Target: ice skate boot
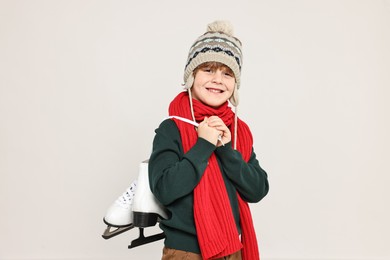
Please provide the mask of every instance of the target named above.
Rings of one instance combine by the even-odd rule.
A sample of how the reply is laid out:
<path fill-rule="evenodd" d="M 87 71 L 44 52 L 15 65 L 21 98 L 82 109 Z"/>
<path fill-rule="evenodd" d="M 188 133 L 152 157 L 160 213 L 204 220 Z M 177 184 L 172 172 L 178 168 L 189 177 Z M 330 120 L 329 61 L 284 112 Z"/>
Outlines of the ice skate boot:
<path fill-rule="evenodd" d="M 107 225 L 107 227 L 102 236 L 104 239 L 108 239 L 120 234 L 133 228 L 134 227 L 133 220 L 132 207 L 136 189 L 137 187 L 137 181 L 135 180 L 130 186 L 109 208 L 103 220 Z"/>
<path fill-rule="evenodd" d="M 138 246 L 152 242 L 162 239 L 165 237 L 164 233 L 161 233 L 147 237 L 144 236 L 144 228 L 147 227 L 155 226 L 159 220 L 168 218 L 167 213 L 165 209 L 156 199 L 150 189 L 149 183 L 148 168 L 148 160 L 141 162 L 139 169 L 139 172 L 137 184 L 137 191 L 133 203 L 133 225 L 139 228 L 140 233 L 139 238 L 132 241 L 128 248 L 132 248 Z"/>

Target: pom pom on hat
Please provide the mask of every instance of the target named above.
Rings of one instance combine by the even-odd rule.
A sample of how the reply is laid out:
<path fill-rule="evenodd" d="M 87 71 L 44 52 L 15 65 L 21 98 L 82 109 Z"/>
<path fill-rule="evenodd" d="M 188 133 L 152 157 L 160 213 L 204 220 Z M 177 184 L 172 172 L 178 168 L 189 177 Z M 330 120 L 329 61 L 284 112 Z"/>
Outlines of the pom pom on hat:
<path fill-rule="evenodd" d="M 232 24 L 228 21 L 216 21 L 207 25 L 207 32 L 220 32 L 225 34 L 231 37 L 233 37 L 234 33 L 234 30 Z"/>
<path fill-rule="evenodd" d="M 218 20 L 207 25 L 207 31 L 196 40 L 190 49 L 184 73 L 184 77 L 185 87 L 188 89 L 192 87 L 194 79 L 193 72 L 198 66 L 206 62 L 219 62 L 229 67 L 233 72 L 236 80 L 236 84 L 234 96 L 230 100 L 235 107 L 238 103 L 238 95 L 237 90 L 240 86 L 240 78 L 242 62 L 242 52 L 241 50 L 242 46 L 240 40 L 235 37 L 233 27 L 229 21 Z"/>

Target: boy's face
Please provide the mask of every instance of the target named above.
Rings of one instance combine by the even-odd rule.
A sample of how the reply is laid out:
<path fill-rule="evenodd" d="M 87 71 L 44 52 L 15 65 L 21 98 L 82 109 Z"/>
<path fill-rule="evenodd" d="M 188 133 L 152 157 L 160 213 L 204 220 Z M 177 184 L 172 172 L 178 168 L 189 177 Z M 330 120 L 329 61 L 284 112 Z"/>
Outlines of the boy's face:
<path fill-rule="evenodd" d="M 221 67 L 215 68 L 211 66 L 205 66 L 207 67 L 202 67 L 196 72 L 193 85 L 191 89 L 193 98 L 211 107 L 216 108 L 220 106 L 226 102 L 232 95 L 234 90 L 235 83 L 235 79 L 234 75 L 231 70 L 225 67 Z"/>

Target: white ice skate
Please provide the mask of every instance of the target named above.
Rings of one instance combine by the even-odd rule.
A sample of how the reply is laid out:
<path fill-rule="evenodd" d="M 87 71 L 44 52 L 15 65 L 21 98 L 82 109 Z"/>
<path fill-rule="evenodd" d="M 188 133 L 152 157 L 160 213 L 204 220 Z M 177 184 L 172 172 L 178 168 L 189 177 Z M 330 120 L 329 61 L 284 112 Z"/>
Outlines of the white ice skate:
<path fill-rule="evenodd" d="M 134 227 L 133 222 L 132 206 L 137 186 L 137 181 L 135 180 L 125 192 L 119 197 L 117 199 L 109 208 L 103 220 L 107 225 L 107 227 L 102 236 L 103 238 L 108 239 L 120 234 L 133 228 Z"/>
<path fill-rule="evenodd" d="M 164 233 L 161 233 L 147 237 L 144 236 L 144 228 L 147 227 L 155 226 L 159 220 L 168 217 L 164 207 L 157 201 L 150 189 L 148 171 L 148 159 L 140 164 L 138 178 L 131 185 L 109 208 L 104 218 L 104 222 L 108 225 L 102 236 L 103 238 L 108 239 L 120 234 L 133 228 L 138 226 L 140 234 L 138 238 L 132 241 L 128 248 L 131 248 L 159 240 L 165 237 Z"/>
<path fill-rule="evenodd" d="M 137 183 L 137 191 L 133 201 L 132 209 L 133 213 L 133 225 L 139 228 L 140 233 L 139 238 L 132 241 L 128 248 L 131 248 L 145 244 L 159 240 L 164 238 L 166 236 L 162 233 L 161 233 L 147 237 L 144 236 L 144 228 L 146 227 L 155 226 L 158 221 L 162 219 L 166 219 L 168 217 L 165 209 L 156 199 L 150 189 L 149 183 L 148 168 L 148 160 L 141 162 L 139 169 L 139 173 Z"/>

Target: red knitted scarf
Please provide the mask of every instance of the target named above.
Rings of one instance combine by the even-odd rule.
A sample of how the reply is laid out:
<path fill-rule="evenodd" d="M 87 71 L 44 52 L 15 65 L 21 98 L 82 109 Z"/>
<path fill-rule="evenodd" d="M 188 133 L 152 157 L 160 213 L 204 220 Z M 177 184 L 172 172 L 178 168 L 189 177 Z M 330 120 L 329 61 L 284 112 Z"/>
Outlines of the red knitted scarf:
<path fill-rule="evenodd" d="M 213 153 L 209 160 L 209 163 L 201 180 L 194 191 L 194 216 L 198 240 L 203 259 L 211 259 L 223 257 L 242 249 L 242 258 L 245 260 L 255 260 L 260 259 L 256 237 L 249 205 L 237 194 L 239 204 L 240 222 L 242 232 L 240 240 L 224 182 L 215 154 Z M 197 122 L 203 121 L 204 117 L 209 117 L 214 115 L 220 117 L 229 128 L 232 133 L 234 133 L 234 114 L 228 105 L 228 102 L 216 109 L 207 106 L 196 100 L 193 100 L 193 106 L 195 118 Z M 242 155 L 244 160 L 248 161 L 251 155 L 253 142 L 252 135 L 247 125 L 242 121 L 238 119 L 237 134 L 237 149 Z M 192 119 L 189 100 L 189 96 L 187 92 L 182 92 L 172 101 L 169 107 L 169 116 L 180 116 L 185 118 Z M 198 137 L 196 131 L 193 126 L 185 122 L 173 118 L 178 128 L 181 136 L 184 152 L 187 152 L 196 142 Z"/>

